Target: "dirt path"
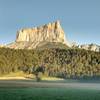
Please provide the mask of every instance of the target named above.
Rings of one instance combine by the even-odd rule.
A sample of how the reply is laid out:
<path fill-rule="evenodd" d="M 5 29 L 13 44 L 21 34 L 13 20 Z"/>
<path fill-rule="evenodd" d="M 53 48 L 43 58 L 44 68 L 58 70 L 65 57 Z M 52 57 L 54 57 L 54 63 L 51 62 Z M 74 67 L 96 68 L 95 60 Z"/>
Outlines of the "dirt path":
<path fill-rule="evenodd" d="M 17 88 L 25 87 L 29 87 L 44 88 L 76 88 L 91 89 L 96 89 L 100 90 L 100 84 L 98 83 L 67 83 L 53 82 L 35 82 L 28 80 L 0 80 L 0 88 L 4 87 L 2 88 L 6 87 L 4 88 L 8 87 L 7 88 L 15 87 L 15 88 L 19 87 Z"/>

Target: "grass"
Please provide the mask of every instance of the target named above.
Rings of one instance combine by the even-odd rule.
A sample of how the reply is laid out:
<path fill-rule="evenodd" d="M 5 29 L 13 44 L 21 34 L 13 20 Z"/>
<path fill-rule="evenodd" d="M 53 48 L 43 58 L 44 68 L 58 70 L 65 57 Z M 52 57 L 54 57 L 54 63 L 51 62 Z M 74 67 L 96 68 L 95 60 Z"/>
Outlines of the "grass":
<path fill-rule="evenodd" d="M 35 75 L 31 74 L 24 73 L 23 71 L 20 71 L 16 72 L 11 72 L 8 74 L 0 75 L 0 79 L 6 79 L 4 80 L 9 79 L 23 79 L 27 78 L 28 80 L 28 78 L 31 79 L 31 78 L 34 79 L 35 79 Z"/>
<path fill-rule="evenodd" d="M 90 84 L 91 83 L 82 83 L 72 80 L 65 80 L 67 81 L 62 80 L 56 81 L 58 82 L 52 81 L 45 81 L 37 82 L 33 80 L 0 80 L 0 100 L 100 100 L 100 87 L 99 83 L 94 83 L 94 82 Z M 55 80 L 57 79 L 52 79 Z"/>
<path fill-rule="evenodd" d="M 61 88 L 0 88 L 0 100 L 100 100 L 100 90 L 88 90 L 80 89 L 66 88 L 67 89 Z"/>

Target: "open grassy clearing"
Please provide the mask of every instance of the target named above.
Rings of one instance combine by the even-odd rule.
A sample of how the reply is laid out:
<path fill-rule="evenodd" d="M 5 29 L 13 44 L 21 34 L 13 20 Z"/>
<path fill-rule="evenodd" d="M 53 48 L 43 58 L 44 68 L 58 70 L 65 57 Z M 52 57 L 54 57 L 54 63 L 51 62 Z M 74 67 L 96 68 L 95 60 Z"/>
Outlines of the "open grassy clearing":
<path fill-rule="evenodd" d="M 0 80 L 34 80 L 35 82 L 36 78 L 36 75 L 32 74 L 25 73 L 21 71 L 17 71 L 19 72 L 12 72 L 8 74 L 0 75 Z M 43 75 L 41 77 L 42 81 L 63 81 L 64 79 L 63 78 L 51 77 L 47 77 Z"/>
<path fill-rule="evenodd" d="M 0 100 L 100 100 L 100 84 L 98 83 L 80 83 L 72 82 L 74 83 L 68 82 L 70 83 L 64 82 L 66 83 L 60 82 L 37 82 L 30 80 L 0 80 Z"/>
<path fill-rule="evenodd" d="M 0 100 L 100 100 L 100 91 L 98 90 L 86 90 L 82 89 L 66 88 L 67 89 L 61 88 L 0 88 Z"/>

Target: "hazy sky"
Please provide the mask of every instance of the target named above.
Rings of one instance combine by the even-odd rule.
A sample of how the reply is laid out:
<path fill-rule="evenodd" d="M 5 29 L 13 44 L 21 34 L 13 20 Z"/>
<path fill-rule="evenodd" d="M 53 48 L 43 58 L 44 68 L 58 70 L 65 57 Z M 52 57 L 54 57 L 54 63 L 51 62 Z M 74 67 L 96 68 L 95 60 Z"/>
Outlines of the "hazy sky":
<path fill-rule="evenodd" d="M 16 31 L 22 28 L 28 27 L 32 27 L 37 26 L 50 22 L 52 22 L 59 19 L 64 30 L 69 41 L 76 42 L 81 44 L 92 43 L 100 44 L 100 0 L 0 0 L 0 44 L 10 43 L 10 42 L 15 40 L 16 35 Z"/>

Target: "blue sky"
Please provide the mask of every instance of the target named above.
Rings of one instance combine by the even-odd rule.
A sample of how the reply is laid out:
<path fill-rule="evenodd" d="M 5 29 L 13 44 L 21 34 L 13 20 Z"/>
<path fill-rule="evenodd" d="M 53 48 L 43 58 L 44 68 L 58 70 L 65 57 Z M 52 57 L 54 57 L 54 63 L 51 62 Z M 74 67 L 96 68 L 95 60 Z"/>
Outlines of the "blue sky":
<path fill-rule="evenodd" d="M 0 44 L 10 43 L 11 42 L 15 40 L 16 35 L 16 31 L 22 28 L 28 27 L 32 27 L 37 26 L 50 22 L 52 22 L 59 19 L 64 30 L 69 41 L 74 42 L 76 42 L 80 44 L 93 43 L 100 44 L 100 0 L 0 0 Z"/>

